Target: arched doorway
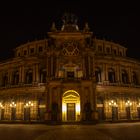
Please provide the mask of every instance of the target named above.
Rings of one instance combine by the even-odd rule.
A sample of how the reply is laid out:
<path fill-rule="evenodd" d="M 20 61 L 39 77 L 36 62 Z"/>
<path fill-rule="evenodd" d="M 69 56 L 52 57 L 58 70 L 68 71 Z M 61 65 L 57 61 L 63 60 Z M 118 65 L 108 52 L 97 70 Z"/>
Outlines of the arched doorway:
<path fill-rule="evenodd" d="M 80 97 L 78 93 L 76 91 L 72 90 L 70 90 L 66 91 L 63 95 L 62 100 L 62 121 L 80 121 Z"/>

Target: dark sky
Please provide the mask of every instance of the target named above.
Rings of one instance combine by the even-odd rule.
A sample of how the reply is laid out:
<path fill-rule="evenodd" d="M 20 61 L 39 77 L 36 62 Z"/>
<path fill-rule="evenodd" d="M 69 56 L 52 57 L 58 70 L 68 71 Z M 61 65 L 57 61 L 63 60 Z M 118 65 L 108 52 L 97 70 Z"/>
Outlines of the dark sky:
<path fill-rule="evenodd" d="M 138 8 L 134 5 L 130 3 L 131 4 L 122 4 L 113 2 L 110 6 L 108 3 L 100 3 L 96 4 L 90 1 L 86 0 L 83 2 L 80 0 L 49 0 L 51 1 L 46 0 L 46 2 L 41 2 L 43 1 L 29 3 L 28 1 L 21 2 L 20 0 L 17 4 L 10 3 L 0 4 L 0 59 L 7 58 L 12 55 L 13 49 L 19 45 L 27 42 L 32 40 L 44 38 L 47 34 L 50 29 L 52 22 L 55 21 L 58 28 L 60 28 L 62 23 L 61 18 L 65 12 L 69 12 L 73 13 L 78 16 L 78 20 L 79 28 L 82 29 L 85 22 L 88 22 L 91 29 L 96 37 L 101 39 L 105 38 L 107 40 L 111 40 L 115 42 L 123 45 L 128 48 L 128 55 L 132 57 L 139 58 L 140 60 L 140 54 L 139 56 L 140 49 L 139 40 L 139 28 L 140 24 Z"/>

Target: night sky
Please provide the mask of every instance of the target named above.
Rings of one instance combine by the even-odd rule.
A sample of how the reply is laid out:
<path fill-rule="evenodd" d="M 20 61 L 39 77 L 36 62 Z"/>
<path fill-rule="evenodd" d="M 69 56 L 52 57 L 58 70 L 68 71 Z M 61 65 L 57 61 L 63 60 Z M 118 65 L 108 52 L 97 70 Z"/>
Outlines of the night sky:
<path fill-rule="evenodd" d="M 128 50 L 127 54 L 131 57 L 138 58 L 140 59 L 140 54 L 139 56 L 140 49 L 139 40 L 139 29 L 140 23 L 138 11 L 135 5 L 129 4 L 127 6 L 124 4 L 116 4 L 114 1 L 111 6 L 106 3 L 92 3 L 87 0 L 85 2 L 81 2 L 81 0 L 53 0 L 49 1 L 47 0 L 45 3 L 40 1 L 38 3 L 34 1 L 33 3 L 25 2 L 27 1 L 21 2 L 21 1 L 16 4 L 10 3 L 1 4 L 0 7 L 0 60 L 5 59 L 13 55 L 13 49 L 19 45 L 34 40 L 38 39 L 42 39 L 46 37 L 49 30 L 53 21 L 56 23 L 56 27 L 60 29 L 62 24 L 61 18 L 65 12 L 74 13 L 78 18 L 78 25 L 81 30 L 84 26 L 85 22 L 88 22 L 92 32 L 93 32 L 93 35 L 100 39 L 106 38 L 106 40 L 113 41 L 120 44 L 125 46 Z"/>

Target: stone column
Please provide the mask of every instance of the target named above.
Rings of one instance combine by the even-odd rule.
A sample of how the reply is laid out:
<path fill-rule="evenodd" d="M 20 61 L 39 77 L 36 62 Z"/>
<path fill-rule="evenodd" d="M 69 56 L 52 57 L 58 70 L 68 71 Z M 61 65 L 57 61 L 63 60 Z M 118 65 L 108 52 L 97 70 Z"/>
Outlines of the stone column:
<path fill-rule="evenodd" d="M 50 64 L 51 69 L 50 74 L 51 72 L 51 78 L 53 75 L 53 56 L 51 56 L 51 66 Z"/>
<path fill-rule="evenodd" d="M 132 83 L 132 76 L 131 67 L 129 67 L 128 70 L 128 76 L 130 84 Z"/>
<path fill-rule="evenodd" d="M 51 75 L 51 57 L 49 57 L 51 56 L 47 57 L 47 77 L 50 77 Z"/>
<path fill-rule="evenodd" d="M 11 69 L 9 70 L 8 71 L 8 85 L 11 84 L 12 78 L 12 73 Z"/>
<path fill-rule="evenodd" d="M 25 81 L 25 68 L 26 67 L 22 66 L 22 83 L 26 82 Z"/>
<path fill-rule="evenodd" d="M 107 65 L 103 64 L 103 68 L 102 77 L 102 81 L 106 81 L 106 66 Z"/>
<path fill-rule="evenodd" d="M 83 102 L 84 99 L 83 94 L 84 90 L 83 92 L 84 89 L 82 85 L 79 87 L 80 103 L 80 121 L 84 120 L 84 100 Z"/>
<path fill-rule="evenodd" d="M 47 121 L 51 121 L 51 98 L 52 100 L 51 95 L 51 87 L 47 87 L 47 98 L 46 102 L 47 100 L 46 105 L 46 109 L 45 120 Z"/>
<path fill-rule="evenodd" d="M 84 57 L 82 58 L 83 64 L 83 76 L 85 79 L 86 75 L 85 72 L 86 74 L 85 67 L 85 61 Z"/>
<path fill-rule="evenodd" d="M 88 56 L 88 72 L 90 77 L 91 73 L 91 69 L 90 64 L 91 60 L 90 62 L 90 56 Z"/>
<path fill-rule="evenodd" d="M 108 65 L 106 63 L 105 68 L 106 81 L 108 81 Z"/>
<path fill-rule="evenodd" d="M 2 75 L 2 71 L 0 74 L 0 86 L 2 86 L 2 80 L 3 82 Z"/>
<path fill-rule="evenodd" d="M 93 79 L 92 84 L 92 88 L 91 92 L 92 90 L 91 97 L 91 104 L 93 107 L 92 120 L 96 122 L 97 120 L 98 122 L 98 118 L 97 105 L 97 100 L 96 87 L 96 83 Z"/>
<path fill-rule="evenodd" d="M 23 82 L 22 81 L 22 66 L 20 66 L 19 69 L 19 83 Z"/>
<path fill-rule="evenodd" d="M 36 81 L 36 64 L 34 64 L 33 67 L 33 83 L 37 82 Z"/>
<path fill-rule="evenodd" d="M 120 84 L 122 84 L 122 75 L 121 66 L 119 64 L 119 74 L 120 80 Z"/>
<path fill-rule="evenodd" d="M 116 79 L 118 82 L 119 84 L 120 82 L 120 72 L 119 68 L 120 70 L 119 65 L 117 65 L 116 68 Z"/>
<path fill-rule="evenodd" d="M 36 64 L 36 82 L 38 83 L 40 81 L 39 76 L 39 64 Z"/>
<path fill-rule="evenodd" d="M 63 97 L 62 93 L 63 95 L 63 90 L 61 86 L 58 88 L 58 101 L 59 113 L 58 120 L 61 121 L 62 121 L 62 95 Z"/>

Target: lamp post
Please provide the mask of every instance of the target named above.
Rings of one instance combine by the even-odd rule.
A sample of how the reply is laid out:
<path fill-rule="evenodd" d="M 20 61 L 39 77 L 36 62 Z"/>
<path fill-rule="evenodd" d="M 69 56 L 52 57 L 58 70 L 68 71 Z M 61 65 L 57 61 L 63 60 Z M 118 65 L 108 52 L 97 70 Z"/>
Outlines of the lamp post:
<path fill-rule="evenodd" d="M 26 110 L 26 114 L 28 112 L 28 118 L 30 122 L 30 107 L 32 107 L 33 106 L 33 103 L 31 101 L 29 101 L 25 104 L 26 109 L 28 109 L 28 111 Z M 27 114 L 26 115 L 27 115 Z"/>
<path fill-rule="evenodd" d="M 2 112 L 4 108 L 3 104 L 2 103 L 1 101 L 0 103 L 0 120 L 2 120 L 2 118 L 3 112 Z"/>
<path fill-rule="evenodd" d="M 16 116 L 16 103 L 12 101 L 11 105 L 10 103 L 11 111 L 11 120 L 15 120 Z"/>
<path fill-rule="evenodd" d="M 127 100 L 125 104 L 126 106 L 127 119 L 131 119 L 131 113 L 130 108 L 132 104 L 133 103 L 129 100 Z"/>
<path fill-rule="evenodd" d="M 118 111 L 117 110 L 117 106 L 118 106 L 116 102 L 117 101 L 112 100 L 109 102 L 109 106 L 113 107 L 112 108 L 112 121 L 117 119 Z"/>

